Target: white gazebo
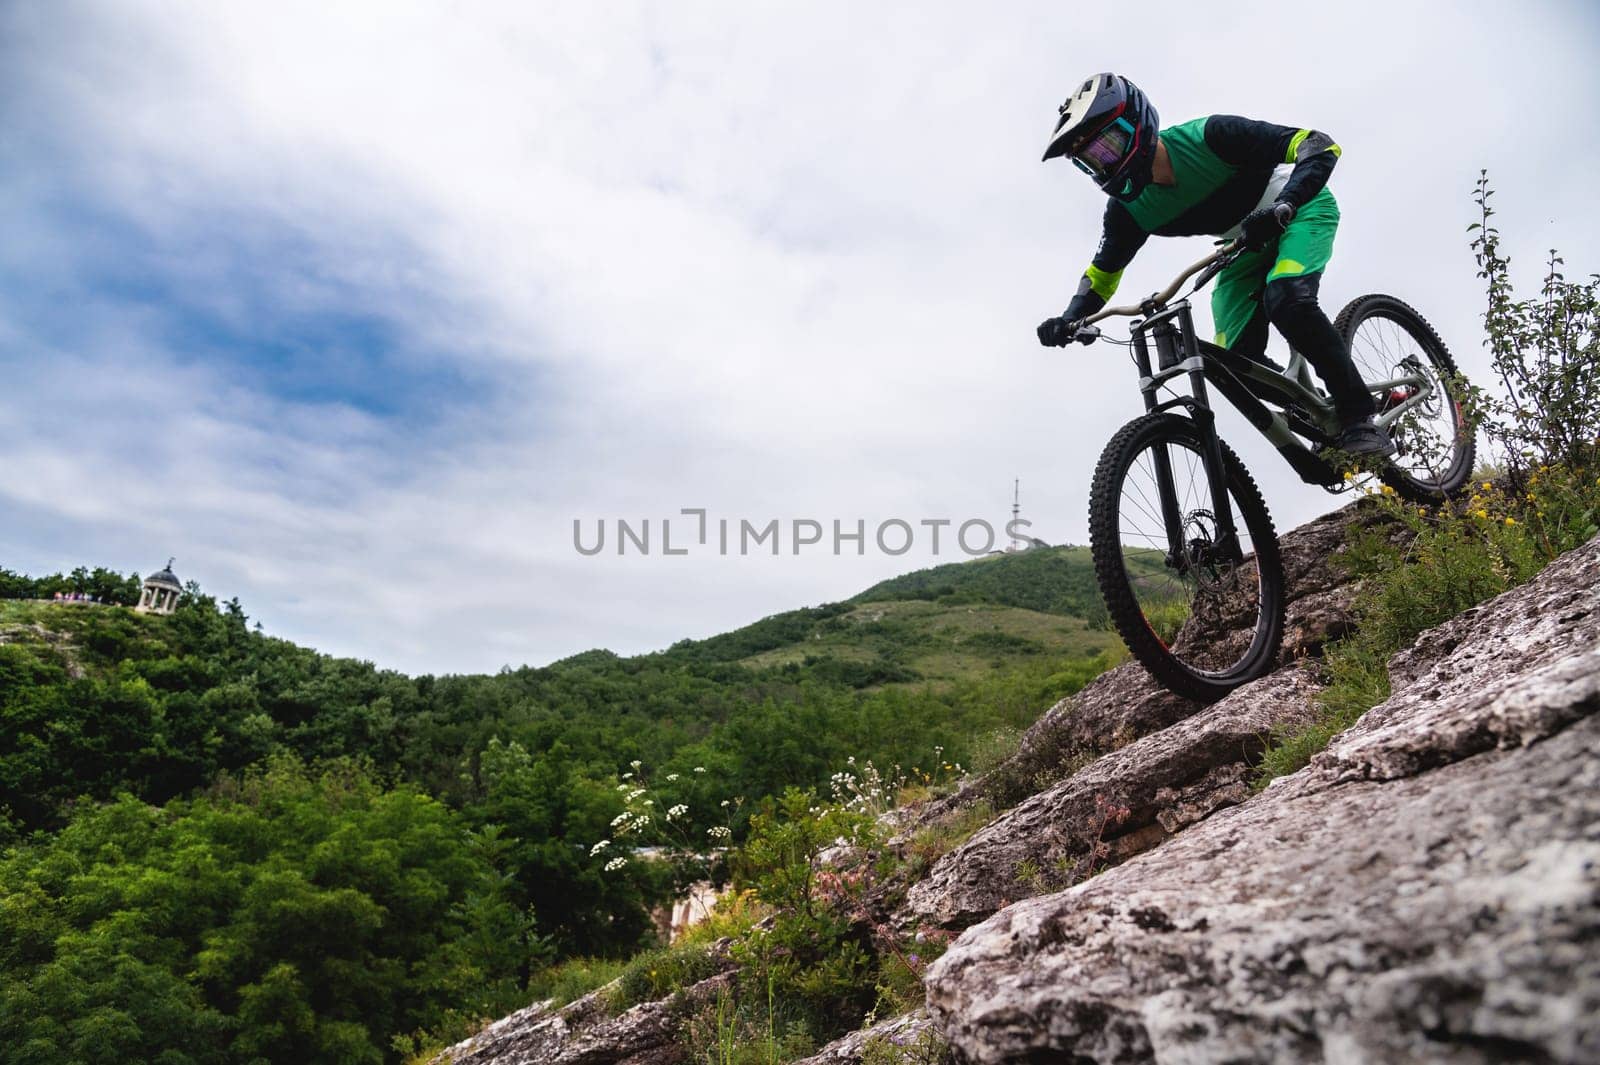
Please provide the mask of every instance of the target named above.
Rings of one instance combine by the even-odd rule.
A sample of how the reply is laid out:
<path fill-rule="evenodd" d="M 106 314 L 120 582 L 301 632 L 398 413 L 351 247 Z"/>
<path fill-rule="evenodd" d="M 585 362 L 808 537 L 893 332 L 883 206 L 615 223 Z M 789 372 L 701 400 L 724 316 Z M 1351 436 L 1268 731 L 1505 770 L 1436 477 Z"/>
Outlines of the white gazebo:
<path fill-rule="evenodd" d="M 172 571 L 172 565 L 175 559 L 169 558 L 166 568 L 145 578 L 139 605 L 134 609 L 142 613 L 171 614 L 175 610 L 183 590 L 181 583 Z"/>

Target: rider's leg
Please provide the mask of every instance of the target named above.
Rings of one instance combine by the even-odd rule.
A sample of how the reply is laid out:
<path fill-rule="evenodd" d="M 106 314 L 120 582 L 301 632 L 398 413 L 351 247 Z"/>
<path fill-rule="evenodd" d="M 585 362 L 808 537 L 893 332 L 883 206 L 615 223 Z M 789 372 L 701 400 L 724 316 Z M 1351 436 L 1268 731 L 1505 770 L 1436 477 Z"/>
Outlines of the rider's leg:
<path fill-rule="evenodd" d="M 1331 393 L 1341 426 L 1347 428 L 1363 423 L 1375 413 L 1373 399 L 1352 362 L 1348 348 L 1317 301 L 1321 275 L 1331 258 L 1333 242 L 1340 216 L 1333 195 L 1325 188 L 1300 209 L 1271 252 L 1276 256 L 1266 279 L 1264 302 L 1269 318 L 1290 343 L 1310 362 Z"/>
<path fill-rule="evenodd" d="M 1376 413 L 1373 398 L 1355 367 L 1346 345 L 1317 301 L 1320 272 L 1279 278 L 1268 282 L 1265 298 L 1266 311 L 1272 322 L 1296 350 L 1308 360 L 1330 390 L 1341 427 L 1347 427 L 1361 423 Z"/>
<path fill-rule="evenodd" d="M 1265 276 L 1275 259 L 1270 250 L 1247 251 L 1227 267 L 1217 278 L 1212 291 L 1212 309 L 1216 344 L 1280 371 L 1283 370 L 1264 355 L 1268 337 L 1268 319 L 1262 304 L 1262 293 Z"/>

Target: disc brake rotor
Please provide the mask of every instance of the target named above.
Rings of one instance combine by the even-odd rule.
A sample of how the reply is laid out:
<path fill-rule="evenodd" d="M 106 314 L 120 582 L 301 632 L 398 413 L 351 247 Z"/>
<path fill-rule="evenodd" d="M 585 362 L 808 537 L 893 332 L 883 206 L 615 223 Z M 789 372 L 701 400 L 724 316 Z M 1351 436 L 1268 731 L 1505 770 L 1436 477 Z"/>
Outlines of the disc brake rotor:
<path fill-rule="evenodd" d="M 1430 366 L 1423 360 L 1413 354 L 1402 360 L 1401 367 L 1415 376 L 1421 377 L 1426 381 L 1428 394 L 1415 408 L 1430 418 L 1437 417 L 1443 412 L 1443 402 L 1444 390 L 1440 381 Z"/>
<path fill-rule="evenodd" d="M 1184 518 L 1184 567 L 1204 591 L 1214 592 L 1233 587 L 1238 569 L 1231 560 L 1224 558 L 1217 546 L 1216 519 L 1212 511 L 1200 509 L 1191 512 Z"/>

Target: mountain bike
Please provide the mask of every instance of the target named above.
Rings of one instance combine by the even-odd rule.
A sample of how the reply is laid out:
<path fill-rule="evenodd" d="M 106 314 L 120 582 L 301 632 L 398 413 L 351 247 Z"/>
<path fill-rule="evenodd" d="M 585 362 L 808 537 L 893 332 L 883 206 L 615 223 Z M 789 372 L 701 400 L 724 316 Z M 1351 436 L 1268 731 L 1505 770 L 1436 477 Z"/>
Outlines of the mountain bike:
<path fill-rule="evenodd" d="M 1080 322 L 1077 339 L 1088 344 L 1103 337 L 1093 323 L 1115 316 L 1133 317 L 1128 341 L 1147 413 L 1122 427 L 1105 447 L 1092 477 L 1089 535 L 1096 576 L 1113 624 L 1136 659 L 1166 688 L 1187 698 L 1210 702 L 1270 670 L 1281 646 L 1286 606 L 1285 578 L 1276 534 L 1262 495 L 1242 462 L 1218 434 L 1208 392 L 1213 386 L 1271 442 L 1303 481 L 1338 492 L 1351 488 L 1350 461 L 1333 447 L 1341 429 L 1331 399 L 1316 385 L 1306 358 L 1294 351 L 1285 369 L 1198 339 L 1188 300 L 1244 251 L 1236 241 L 1192 264 L 1165 289 L 1134 305 L 1108 307 Z M 1473 468 L 1476 440 L 1461 409 L 1466 387 L 1442 339 L 1416 311 L 1393 296 L 1361 295 L 1344 307 L 1334 323 L 1377 403 L 1376 419 L 1393 437 L 1398 452 L 1374 472 L 1400 496 L 1423 504 L 1444 501 L 1464 489 Z M 1192 276 L 1195 284 L 1183 298 L 1173 299 Z M 1170 387 L 1186 377 L 1188 396 Z M 1174 397 L 1163 401 L 1157 395 L 1165 387 Z"/>

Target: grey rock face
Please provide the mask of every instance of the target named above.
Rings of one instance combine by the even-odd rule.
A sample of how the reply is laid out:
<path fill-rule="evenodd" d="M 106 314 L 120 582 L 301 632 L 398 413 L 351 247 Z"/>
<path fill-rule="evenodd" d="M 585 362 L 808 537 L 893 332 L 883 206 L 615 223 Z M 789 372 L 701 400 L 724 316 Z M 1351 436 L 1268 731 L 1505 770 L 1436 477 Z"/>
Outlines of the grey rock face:
<path fill-rule="evenodd" d="M 1095 873 L 1097 866 L 1127 859 L 1222 806 L 1241 802 L 1249 795 L 1246 760 L 1260 754 L 1274 725 L 1308 722 L 1317 686 L 1308 670 L 1294 666 L 1243 687 L 1216 704 L 1103 757 L 1004 814 L 941 859 L 908 894 L 906 909 L 916 917 L 949 927 L 964 927 L 1017 899 L 1066 886 Z"/>
<path fill-rule="evenodd" d="M 1025 732 L 1016 754 L 989 777 L 924 812 L 924 820 L 938 819 L 953 809 L 984 796 L 1005 807 L 1040 791 L 1069 773 L 1084 756 L 1109 752 L 1194 714 L 1201 705 L 1172 694 L 1156 683 L 1137 663 L 1127 663 L 1096 678 L 1079 693 L 1055 704 Z M 1355 622 L 1352 605 L 1356 590 L 1343 568 L 1328 563 L 1343 547 L 1352 527 L 1370 520 L 1352 505 L 1283 535 L 1280 546 L 1288 588 L 1283 654 L 1292 660 L 1319 650 L 1324 643 L 1345 634 Z"/>
<path fill-rule="evenodd" d="M 919 1009 L 846 1035 L 824 1047 L 814 1055 L 800 1060 L 794 1065 L 859 1065 L 868 1049 L 874 1044 L 885 1044 L 906 1065 L 926 1065 L 932 1065 L 932 1061 L 942 1056 L 943 1045 L 925 1011 Z"/>
<path fill-rule="evenodd" d="M 1558 560 L 1534 581 L 1433 630 L 1393 662 L 1394 693 L 1304 769 L 1241 805 L 1217 813 L 1160 846 L 1067 891 L 1015 904 L 967 931 L 927 974 L 929 1012 L 964 1061 L 1191 1062 L 1600 1062 L 1600 539 Z"/>
<path fill-rule="evenodd" d="M 735 974 L 727 971 L 687 988 L 680 997 L 639 1004 L 612 1018 L 604 1007 L 606 987 L 554 1011 L 539 1003 L 500 1019 L 473 1037 L 449 1048 L 433 1061 L 433 1065 L 665 1065 L 683 1061 L 686 1053 L 677 1038 L 685 1011 L 714 999 L 719 991 L 730 986 Z"/>

